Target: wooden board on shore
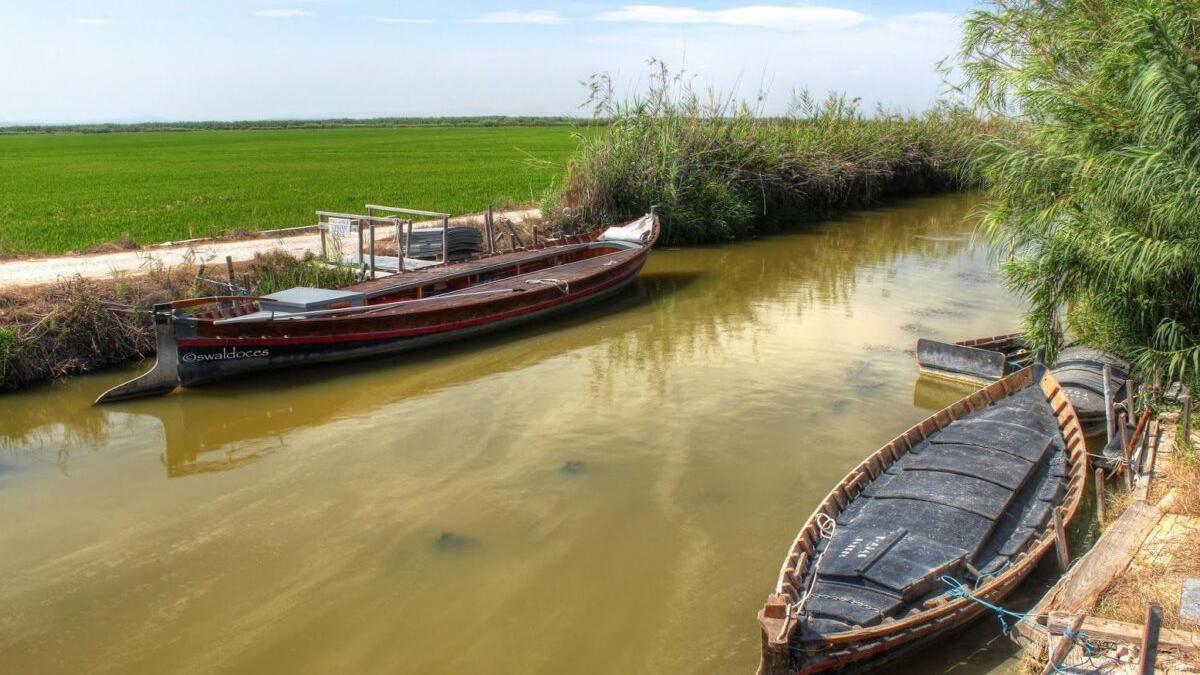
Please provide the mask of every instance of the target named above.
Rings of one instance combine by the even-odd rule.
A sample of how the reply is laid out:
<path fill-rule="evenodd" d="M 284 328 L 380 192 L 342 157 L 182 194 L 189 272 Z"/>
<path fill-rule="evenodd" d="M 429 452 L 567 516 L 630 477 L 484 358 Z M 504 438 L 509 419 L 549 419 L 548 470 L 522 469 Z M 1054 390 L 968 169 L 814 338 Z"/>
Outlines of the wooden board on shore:
<path fill-rule="evenodd" d="M 1140 642 L 1143 629 L 1141 625 L 1088 616 L 1084 618 L 1079 630 L 1090 638 L 1101 641 L 1130 644 L 1136 644 Z M 1190 652 L 1200 653 L 1200 633 L 1162 628 L 1159 633 L 1158 644 L 1161 649 L 1173 649 Z M 1068 614 L 1051 614 L 1047 627 L 1051 635 L 1061 635 L 1069 625 L 1072 619 Z"/>
<path fill-rule="evenodd" d="M 1103 534 L 1093 547 L 1050 589 L 1028 614 L 1035 616 L 1045 615 L 1052 610 L 1072 614 L 1079 611 L 1089 611 L 1121 572 L 1127 568 L 1144 540 L 1162 517 L 1164 504 L 1156 506 L 1143 501 L 1134 501 Z M 1029 651 L 1040 653 L 1043 642 L 1040 627 L 1021 622 L 1017 627 L 1023 646 Z"/>

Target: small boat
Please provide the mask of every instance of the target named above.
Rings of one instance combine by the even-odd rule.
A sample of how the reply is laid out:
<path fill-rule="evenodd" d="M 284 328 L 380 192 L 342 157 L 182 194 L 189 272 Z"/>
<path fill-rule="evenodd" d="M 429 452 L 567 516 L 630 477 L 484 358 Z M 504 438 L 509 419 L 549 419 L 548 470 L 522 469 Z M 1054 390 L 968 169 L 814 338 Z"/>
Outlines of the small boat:
<path fill-rule="evenodd" d="M 1110 366 L 1112 396 L 1115 401 L 1122 401 L 1127 397 L 1126 388 L 1130 373 L 1130 363 L 1116 356 L 1087 347 L 1077 345 L 1064 348 L 1060 353 L 1053 372 L 1076 411 L 1088 438 L 1103 436 L 1107 429 L 1107 417 L 1104 390 L 1104 366 Z"/>
<path fill-rule="evenodd" d="M 758 615 L 763 639 L 759 675 L 872 669 L 970 622 L 989 610 L 980 602 L 999 603 L 1026 577 L 1055 542 L 1054 513 L 1069 523 L 1079 506 L 1088 471 L 1085 443 L 1077 416 L 1061 385 L 1042 365 L 1033 365 L 991 384 L 917 424 L 857 465 L 822 501 L 788 549 L 775 589 Z"/>
<path fill-rule="evenodd" d="M 190 299 L 155 305 L 153 312 L 158 357 L 151 371 L 102 393 L 96 403 L 171 392 L 175 389 L 255 372 L 392 354 L 466 338 L 536 320 L 613 296 L 631 283 L 643 265 L 659 233 L 659 218 L 653 213 L 623 225 L 540 242 L 536 248 L 499 253 L 370 280 L 337 289 L 295 288 L 264 297 L 224 296 Z"/>
<path fill-rule="evenodd" d="M 993 382 L 1031 364 L 1033 359 L 1020 333 L 978 338 L 952 343 L 942 342 L 925 338 L 919 339 L 917 345 L 917 359 L 921 372 L 940 378 L 967 382 L 975 384 Z"/>
<path fill-rule="evenodd" d="M 942 379 L 974 384 L 993 382 L 1033 363 L 1035 359 L 1020 333 L 946 343 L 922 338 L 917 342 L 917 360 L 921 373 Z M 1105 365 L 1111 366 L 1113 397 L 1119 401 L 1125 397 L 1125 383 L 1129 376 L 1130 364 L 1117 356 L 1079 345 L 1062 349 L 1053 371 L 1076 410 L 1088 438 L 1096 438 L 1106 432 L 1106 418 L 1103 385 L 1103 369 Z"/>

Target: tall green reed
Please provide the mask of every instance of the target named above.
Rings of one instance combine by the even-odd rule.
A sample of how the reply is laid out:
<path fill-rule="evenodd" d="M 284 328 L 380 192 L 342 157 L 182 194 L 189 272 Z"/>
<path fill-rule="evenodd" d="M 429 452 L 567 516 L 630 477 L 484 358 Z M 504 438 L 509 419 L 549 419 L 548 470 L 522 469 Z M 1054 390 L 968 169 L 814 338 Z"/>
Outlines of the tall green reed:
<path fill-rule="evenodd" d="M 974 183 L 967 161 L 983 125 L 965 109 L 943 104 L 921 116 L 862 112 L 859 100 L 836 94 L 819 101 L 803 92 L 796 94 L 785 117 L 766 117 L 750 102 L 697 89 L 657 61 L 646 93 L 629 100 L 616 99 L 609 77 L 596 75 L 589 82 L 593 112 L 611 121 L 606 131 L 579 138 L 580 145 L 559 184 L 548 195 L 543 206 L 553 221 L 577 227 L 635 217 L 654 205 L 661 207 L 664 244 L 690 244 L 743 238 L 816 217 L 831 210 L 868 206 L 888 197 L 958 188 Z"/>

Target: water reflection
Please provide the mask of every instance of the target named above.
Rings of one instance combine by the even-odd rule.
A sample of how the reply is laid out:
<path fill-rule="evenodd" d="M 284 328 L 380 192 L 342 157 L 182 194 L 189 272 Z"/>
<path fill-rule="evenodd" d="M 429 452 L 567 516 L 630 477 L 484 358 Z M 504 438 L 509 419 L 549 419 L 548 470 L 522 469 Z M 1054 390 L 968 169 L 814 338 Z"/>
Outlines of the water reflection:
<path fill-rule="evenodd" d="M 920 374 L 915 381 L 913 393 L 913 406 L 918 409 L 930 412 L 936 412 L 973 393 L 978 387 L 966 383 L 953 381 L 924 374 Z"/>

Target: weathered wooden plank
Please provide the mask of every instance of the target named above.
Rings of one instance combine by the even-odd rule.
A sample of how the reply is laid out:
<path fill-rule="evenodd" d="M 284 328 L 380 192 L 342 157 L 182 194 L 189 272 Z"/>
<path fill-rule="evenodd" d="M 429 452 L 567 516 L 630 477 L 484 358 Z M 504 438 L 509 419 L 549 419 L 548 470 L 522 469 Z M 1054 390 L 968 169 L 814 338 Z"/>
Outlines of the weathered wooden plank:
<path fill-rule="evenodd" d="M 1142 542 L 1157 523 L 1162 514 L 1157 507 L 1144 502 L 1135 502 L 1129 506 L 1095 544 L 1047 595 L 1043 602 L 1050 601 L 1045 605 L 1059 611 L 1071 612 L 1090 609 L 1119 573 L 1125 570 Z"/>
<path fill-rule="evenodd" d="M 1070 564 L 1070 556 L 1065 528 L 1061 508 L 1056 508 L 1053 514 L 1053 524 L 1055 535 L 1055 543 L 1057 558 L 1061 571 L 1067 571 Z"/>
<path fill-rule="evenodd" d="M 1134 501 L 1102 535 L 1093 546 L 1042 598 L 1028 614 L 1045 615 L 1051 610 L 1071 613 L 1090 610 L 1119 574 L 1127 568 L 1140 545 L 1162 516 L 1160 508 L 1143 501 Z M 1040 628 L 1023 621 L 1016 627 L 1024 648 L 1035 653 L 1041 641 Z"/>
<path fill-rule="evenodd" d="M 1058 670 L 1059 665 L 1075 644 L 1073 640 L 1066 637 L 1065 636 L 1056 640 L 1052 637 L 1049 642 L 1049 656 L 1047 666 L 1042 670 L 1042 675 L 1047 675 Z M 1087 613 L 1080 610 L 1070 621 L 1069 632 L 1078 633 Z"/>
<path fill-rule="evenodd" d="M 1156 422 L 1155 425 L 1154 441 L 1149 448 L 1148 455 L 1144 463 L 1143 469 L 1137 480 L 1135 492 L 1135 501 L 1145 502 L 1148 499 L 1151 481 L 1153 477 L 1157 454 L 1162 432 L 1161 425 Z"/>
<path fill-rule="evenodd" d="M 1143 627 L 1139 625 L 1091 616 L 1085 618 L 1079 630 L 1095 640 L 1118 643 L 1135 644 L 1140 642 Z M 1167 629 L 1163 628 L 1159 630 L 1158 643 L 1160 649 L 1185 651 L 1191 653 L 1200 653 L 1200 633 L 1190 631 Z M 1070 619 L 1066 615 L 1052 614 L 1047 625 L 1050 635 L 1061 635 L 1064 629 L 1069 626 Z"/>

